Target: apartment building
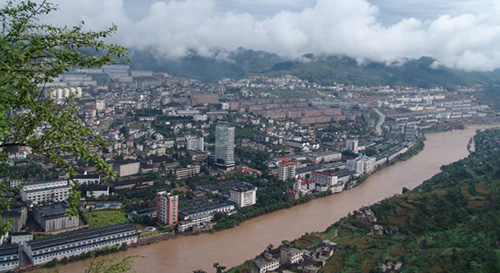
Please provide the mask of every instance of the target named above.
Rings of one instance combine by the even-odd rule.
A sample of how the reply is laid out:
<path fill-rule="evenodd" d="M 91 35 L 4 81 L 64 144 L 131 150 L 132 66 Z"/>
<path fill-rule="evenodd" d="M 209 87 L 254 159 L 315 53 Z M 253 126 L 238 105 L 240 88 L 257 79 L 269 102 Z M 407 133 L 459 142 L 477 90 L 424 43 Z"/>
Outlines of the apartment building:
<path fill-rule="evenodd" d="M 119 246 L 125 243 L 129 245 L 137 243 L 138 235 L 133 226 L 125 223 L 97 228 L 71 232 L 31 241 L 26 242 L 23 246 L 23 250 L 33 265 L 39 265 L 44 264 L 54 259 L 60 260 L 65 257 L 74 256 L 111 246 Z"/>
<path fill-rule="evenodd" d="M 179 207 L 178 195 L 174 195 L 165 191 L 157 192 L 156 199 L 156 216 L 158 221 L 163 224 L 169 225 L 173 225 L 177 224 L 178 220 L 178 205 Z"/>
<path fill-rule="evenodd" d="M 31 202 L 31 205 L 36 205 L 40 203 L 49 202 L 60 202 L 66 200 L 68 197 L 71 186 L 67 180 L 58 180 L 54 181 L 40 182 L 35 183 L 27 184 L 23 186 L 20 192 L 21 197 L 24 202 Z"/>
<path fill-rule="evenodd" d="M 240 187 L 234 187 L 230 189 L 230 196 L 229 200 L 235 202 L 240 207 L 245 207 L 254 205 L 256 202 L 256 196 L 257 188 L 252 186 L 248 186 Z"/>
<path fill-rule="evenodd" d="M 19 259 L 18 246 L 17 244 L 13 244 L 11 245 L 1 245 L 0 248 L 0 272 L 12 271 L 19 266 Z"/>

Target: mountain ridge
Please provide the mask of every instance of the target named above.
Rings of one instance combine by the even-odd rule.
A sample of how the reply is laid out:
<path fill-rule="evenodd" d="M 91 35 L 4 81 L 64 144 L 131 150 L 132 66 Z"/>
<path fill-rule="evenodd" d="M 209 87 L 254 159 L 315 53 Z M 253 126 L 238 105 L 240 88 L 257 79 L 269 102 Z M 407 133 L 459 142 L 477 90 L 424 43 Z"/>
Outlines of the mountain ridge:
<path fill-rule="evenodd" d="M 260 74 L 272 77 L 278 77 L 284 75 L 293 75 L 320 84 L 327 85 L 338 83 L 372 86 L 377 85 L 387 85 L 416 86 L 426 88 L 439 86 L 451 89 L 461 86 L 472 87 L 478 85 L 488 86 L 500 85 L 500 68 L 490 72 L 468 71 L 438 65 L 435 59 L 424 56 L 418 59 L 405 60 L 401 63 L 388 64 L 368 60 L 361 63 L 355 59 L 344 55 L 318 56 L 308 53 L 297 59 L 287 59 L 276 54 L 263 51 L 240 48 L 233 51 L 215 50 L 210 57 L 203 56 L 194 51 L 179 59 L 172 59 L 162 58 L 160 54 L 147 50 L 131 50 L 131 66 L 136 69 L 139 67 L 143 70 L 152 70 L 156 72 L 166 72 L 173 76 L 191 78 L 207 82 L 214 82 L 223 78 L 240 79 L 249 75 Z"/>

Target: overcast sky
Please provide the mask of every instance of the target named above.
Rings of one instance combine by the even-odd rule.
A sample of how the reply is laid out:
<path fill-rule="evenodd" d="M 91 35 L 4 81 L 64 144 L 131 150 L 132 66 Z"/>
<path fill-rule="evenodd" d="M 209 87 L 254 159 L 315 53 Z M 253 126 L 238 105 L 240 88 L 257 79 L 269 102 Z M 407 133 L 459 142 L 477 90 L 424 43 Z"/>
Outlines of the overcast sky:
<path fill-rule="evenodd" d="M 442 65 L 470 70 L 491 70 L 500 67 L 500 0 L 308 0 L 84 0 L 52 0 L 61 9 L 44 20 L 58 25 L 73 25 L 84 19 L 86 26 L 96 31 L 113 23 L 118 26 L 118 33 L 113 36 L 113 41 L 127 47 L 142 48 L 152 48 L 165 57 L 173 58 L 183 56 L 189 49 L 195 49 L 198 53 L 209 56 L 213 48 L 232 50 L 241 47 L 257 50 L 263 50 L 292 58 L 308 53 L 320 54 L 343 54 L 363 60 L 368 59 L 387 62 L 392 62 L 424 56 L 434 57 Z"/>

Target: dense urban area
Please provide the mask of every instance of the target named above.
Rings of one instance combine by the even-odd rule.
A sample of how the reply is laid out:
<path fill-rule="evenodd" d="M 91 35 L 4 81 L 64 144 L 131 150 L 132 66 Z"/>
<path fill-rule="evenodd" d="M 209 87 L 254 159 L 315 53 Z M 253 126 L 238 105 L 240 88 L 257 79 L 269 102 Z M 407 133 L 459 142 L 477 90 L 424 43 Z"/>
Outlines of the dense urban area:
<path fill-rule="evenodd" d="M 224 79 L 212 84 L 150 71 L 131 70 L 127 64 L 88 69 L 79 69 L 63 74 L 44 87 L 44 96 L 62 104 L 70 98 L 78 108 L 81 120 L 95 132 L 109 140 L 109 146 L 92 151 L 102 156 L 116 170 L 117 180 L 105 180 L 93 165 L 75 159 L 72 155 L 64 155 L 80 174 L 71 177 L 60 167 L 32 153 L 30 149 L 22 146 L 8 147 L 9 157 L 2 181 L 15 190 L 15 203 L 2 213 L 2 219 L 12 219 L 11 231 L 3 237 L 0 255 L 0 271 L 37 268 L 88 258 L 92 254 L 104 254 L 183 235 L 211 232 L 233 227 L 248 219 L 350 189 L 361 183 L 374 171 L 394 162 L 410 157 L 423 148 L 424 132 L 460 129 L 472 124 L 490 124 L 498 122 L 497 109 L 478 95 L 485 88 L 478 86 L 448 90 L 438 87 L 429 89 L 401 86 L 357 86 L 350 84 L 320 85 L 290 75 L 274 78 L 256 75 L 237 80 Z M 327 240 L 319 235 L 313 240 L 307 238 L 276 248 L 271 247 L 261 256 L 246 264 L 246 271 L 259 272 L 286 268 L 290 272 L 318 272 L 323 266 L 336 267 L 326 261 L 341 250 L 343 240 L 336 242 L 331 229 Z M 346 225 L 354 226 L 348 235 L 367 233 L 393 236 L 405 232 L 374 224 L 380 208 L 361 210 L 335 228 L 344 234 Z M 67 216 L 68 199 L 73 183 L 78 183 L 81 193 L 79 216 Z M 402 260 L 388 259 L 383 269 L 401 267 Z M 416 239 L 407 237 L 398 242 Z"/>

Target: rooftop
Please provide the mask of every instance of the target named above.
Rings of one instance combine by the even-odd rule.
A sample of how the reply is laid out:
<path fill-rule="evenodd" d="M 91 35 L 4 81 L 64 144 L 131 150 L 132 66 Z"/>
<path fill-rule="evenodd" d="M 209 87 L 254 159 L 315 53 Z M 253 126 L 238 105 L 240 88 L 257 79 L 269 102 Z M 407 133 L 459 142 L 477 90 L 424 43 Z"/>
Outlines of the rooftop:
<path fill-rule="evenodd" d="M 27 245 L 31 246 L 31 249 L 34 250 L 55 246 L 61 245 L 83 240 L 104 236 L 112 234 L 120 233 L 130 231 L 136 231 L 132 225 L 125 223 L 121 224 L 113 225 L 99 228 L 82 230 L 73 232 L 70 232 L 41 239 L 28 241 Z"/>

